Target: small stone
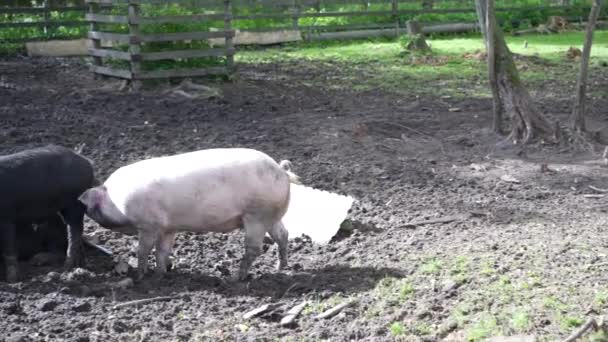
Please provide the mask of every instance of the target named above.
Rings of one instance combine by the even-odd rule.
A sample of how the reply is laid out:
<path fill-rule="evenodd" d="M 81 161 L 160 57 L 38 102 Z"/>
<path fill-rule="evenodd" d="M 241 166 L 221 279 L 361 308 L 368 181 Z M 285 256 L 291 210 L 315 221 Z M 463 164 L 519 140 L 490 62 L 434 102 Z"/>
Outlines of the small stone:
<path fill-rule="evenodd" d="M 45 312 L 52 311 L 57 307 L 59 303 L 53 300 L 44 300 L 40 305 L 39 307 L 40 311 Z"/>
<path fill-rule="evenodd" d="M 88 302 L 83 302 L 83 303 L 72 306 L 72 310 L 76 312 L 86 312 L 90 311 L 92 307 L 90 303 Z"/>
<path fill-rule="evenodd" d="M 61 275 L 57 272 L 52 271 L 52 272 L 47 273 L 42 282 L 46 283 L 55 281 L 60 279 Z"/>
<path fill-rule="evenodd" d="M 443 292 L 450 292 L 457 289 L 459 285 L 457 282 L 451 279 L 448 279 L 444 284 L 443 288 Z"/>
<path fill-rule="evenodd" d="M 120 321 L 115 321 L 112 326 L 113 330 L 118 333 L 122 333 L 127 331 L 128 329 L 127 325 L 124 322 Z"/>

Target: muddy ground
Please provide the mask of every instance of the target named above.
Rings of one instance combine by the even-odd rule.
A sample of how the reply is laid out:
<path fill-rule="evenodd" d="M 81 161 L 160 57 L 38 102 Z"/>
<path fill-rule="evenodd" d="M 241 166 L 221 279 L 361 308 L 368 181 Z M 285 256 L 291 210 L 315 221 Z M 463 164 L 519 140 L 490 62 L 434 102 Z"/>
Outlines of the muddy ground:
<path fill-rule="evenodd" d="M 143 158 L 211 147 L 245 146 L 263 150 L 277 159 L 289 158 L 306 185 L 356 197 L 350 217 L 352 231 L 342 231 L 329 245 L 316 246 L 304 237 L 290 241 L 290 269 L 275 273 L 276 248 L 269 241 L 251 271 L 251 278 L 242 283 L 229 282 L 243 252 L 242 234 L 179 234 L 174 254 L 175 269 L 164 280 L 115 287 L 127 277 L 114 271 L 118 258 L 134 262 L 136 239 L 99 228 L 87 220 L 86 235 L 113 251 L 114 259 L 89 252 L 86 267 L 62 274 L 60 261 L 42 267 L 22 263 L 23 281 L 15 284 L 0 283 L 0 340 L 12 341 L 139 341 L 368 340 L 482 340 L 490 336 L 531 334 L 540 341 L 564 338 L 588 318 L 604 313 L 608 305 L 608 243 L 606 198 L 590 198 L 583 195 L 596 193 L 588 185 L 608 189 L 608 172 L 601 159 L 601 150 L 590 151 L 578 146 L 535 146 L 506 150 L 494 148 L 499 138 L 489 131 L 491 103 L 488 99 L 417 97 L 377 90 L 359 92 L 312 87 L 305 81 L 322 80 L 339 71 L 339 65 L 306 71 L 306 64 L 241 65 L 240 77 L 230 83 L 211 83 L 221 91 L 221 97 L 192 99 L 169 93 L 166 85 L 134 93 L 121 89 L 118 80 L 95 80 L 81 61 L 4 57 L 0 62 L 0 150 L 4 153 L 48 143 L 83 147 L 82 152 L 94 161 L 101 179 L 123 164 Z M 563 121 L 569 111 L 572 91 L 565 86 L 557 97 L 555 83 L 535 94 L 541 109 Z M 592 128 L 607 125 L 606 100 L 596 100 L 590 105 Z M 279 327 L 282 314 L 306 299 L 310 303 L 293 326 Z M 315 319 L 315 315 L 351 298 L 359 301 L 330 319 Z M 130 300 L 169 295 L 169 300 L 114 309 L 114 305 Z M 276 310 L 246 321 L 242 314 L 267 303 L 278 303 Z M 608 87 L 606 77 L 592 73 L 597 86 Z M 448 218 L 441 223 L 410 225 L 421 220 Z M 541 172 L 541 163 L 548 163 L 549 171 Z"/>

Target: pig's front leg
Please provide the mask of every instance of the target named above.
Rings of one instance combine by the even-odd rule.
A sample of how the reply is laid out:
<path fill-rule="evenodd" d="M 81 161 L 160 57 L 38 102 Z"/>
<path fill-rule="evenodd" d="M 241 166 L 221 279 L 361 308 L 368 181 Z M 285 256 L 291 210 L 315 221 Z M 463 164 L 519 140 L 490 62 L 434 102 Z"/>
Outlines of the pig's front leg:
<path fill-rule="evenodd" d="M 0 237 L 2 237 L 3 245 L 2 244 L 3 252 L 3 258 L 5 263 L 6 273 L 6 281 L 10 283 L 16 282 L 18 279 L 17 242 L 16 232 L 17 226 L 12 222 L 0 222 Z"/>
<path fill-rule="evenodd" d="M 64 220 L 67 225 L 67 230 L 68 244 L 64 268 L 68 270 L 77 267 L 84 266 L 84 262 L 85 264 L 82 238 L 83 230 L 84 208 L 79 204 L 75 202 L 74 206 L 62 211 L 61 213 Z"/>
<path fill-rule="evenodd" d="M 171 232 L 169 233 L 162 233 L 158 235 L 155 246 L 156 266 L 155 270 L 158 275 L 162 275 L 167 272 L 167 268 L 169 267 L 169 256 L 171 255 L 175 239 L 175 232 Z"/>
<path fill-rule="evenodd" d="M 145 277 L 143 276 L 147 273 L 148 265 L 148 257 L 153 247 L 157 237 L 157 231 L 154 229 L 138 229 L 138 261 L 137 280 L 140 281 Z"/>
<path fill-rule="evenodd" d="M 254 261 L 262 252 L 263 240 L 266 232 L 266 228 L 269 224 L 258 218 L 247 215 L 243 216 L 243 223 L 245 230 L 245 253 L 240 265 L 238 279 L 242 281 L 246 279 L 248 275 L 248 271 Z"/>

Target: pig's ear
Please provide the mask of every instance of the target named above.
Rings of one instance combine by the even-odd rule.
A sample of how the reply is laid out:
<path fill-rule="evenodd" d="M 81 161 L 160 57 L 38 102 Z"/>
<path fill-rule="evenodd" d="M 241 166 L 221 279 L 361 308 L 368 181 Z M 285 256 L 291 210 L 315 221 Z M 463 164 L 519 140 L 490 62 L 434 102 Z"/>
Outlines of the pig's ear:
<path fill-rule="evenodd" d="M 89 208 L 95 206 L 95 204 L 99 203 L 103 195 L 103 190 L 98 187 L 96 187 L 87 190 L 81 194 L 78 198 L 79 201 Z"/>

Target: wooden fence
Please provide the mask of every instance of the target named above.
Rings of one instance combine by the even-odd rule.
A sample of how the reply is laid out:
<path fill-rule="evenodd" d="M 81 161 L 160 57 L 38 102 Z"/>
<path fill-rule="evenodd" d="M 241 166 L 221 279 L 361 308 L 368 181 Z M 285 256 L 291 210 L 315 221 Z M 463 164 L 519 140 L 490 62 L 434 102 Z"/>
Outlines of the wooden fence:
<path fill-rule="evenodd" d="M 235 44 L 256 44 L 260 40 L 252 39 L 246 42 L 243 34 L 285 33 L 289 36 L 276 39 L 277 43 L 286 41 L 346 38 L 364 38 L 378 36 L 397 36 L 406 31 L 406 21 L 417 16 L 469 14 L 473 20 L 465 23 L 431 23 L 421 20 L 423 33 L 471 31 L 476 29 L 474 0 L 71 0 L 82 2 L 72 6 L 53 5 L 63 0 L 45 0 L 42 7 L 0 7 L 0 16 L 6 15 L 0 23 L 0 44 L 3 28 L 25 29 L 39 26 L 43 34 L 3 40 L 15 42 L 42 40 L 59 37 L 51 31 L 53 27 L 81 27 L 82 33 L 60 38 L 87 36 L 92 44 L 89 53 L 93 58 L 93 71 L 98 74 L 138 81 L 146 79 L 231 74 L 234 69 Z M 551 11 L 557 16 L 576 5 L 574 0 L 542 0 L 542 5 L 516 7 L 508 0 L 498 0 L 496 11 Z M 6 16 L 25 14 L 39 14 L 41 21 L 6 20 Z M 76 20 L 58 20 L 57 13 L 79 13 Z"/>
<path fill-rule="evenodd" d="M 304 40 L 314 40 L 344 38 L 365 38 L 377 36 L 398 36 L 406 30 L 406 22 L 416 16 L 427 15 L 469 14 L 473 16 L 473 20 L 466 22 L 436 22 L 421 20 L 424 33 L 445 32 L 463 32 L 477 29 L 474 0 L 313 0 L 234 0 L 235 13 L 233 19 L 233 26 L 242 32 L 267 32 L 289 30 L 297 30 Z M 572 1 L 556 0 L 543 0 L 542 5 L 532 6 L 513 6 L 510 1 L 497 1 L 497 12 L 513 12 L 548 11 L 555 15 L 560 15 L 567 10 L 574 8 Z M 369 18 L 370 23 L 342 24 L 303 24 L 302 21 L 313 22 L 317 19 L 340 18 L 351 19 L 349 18 L 362 17 Z M 284 26 L 246 27 L 243 22 L 261 19 L 272 19 L 284 22 Z M 245 10 L 256 6 L 260 13 L 248 14 L 240 14 L 241 10 Z M 353 10 L 353 6 L 359 7 Z"/>
<path fill-rule="evenodd" d="M 141 14 L 140 6 L 146 0 L 85 0 L 89 7 L 85 19 L 91 23 L 88 37 L 92 42 L 92 48 L 88 51 L 93 58 L 93 71 L 97 74 L 133 80 L 136 87 L 140 80 L 162 78 L 187 77 L 213 75 L 228 75 L 232 73 L 234 64 L 233 59 L 235 51 L 232 44 L 234 33 L 231 26 L 232 12 L 230 0 L 223 0 L 223 10 L 208 14 L 185 15 L 175 16 L 145 16 Z M 179 24 L 218 20 L 223 21 L 223 29 L 215 31 L 164 32 L 144 33 L 141 28 L 145 26 L 159 27 L 164 24 Z M 195 58 L 210 58 L 215 65 L 184 68 L 176 67 L 165 69 L 145 70 L 141 65 L 148 61 L 164 61 L 187 60 Z M 201 48 L 175 49 L 176 42 L 186 42 L 201 41 L 205 42 L 211 38 L 223 38 L 225 42 L 223 47 L 212 48 L 203 43 Z M 99 8 L 101 4 L 106 5 L 106 12 L 112 12 L 116 5 L 125 4 L 127 13 L 121 15 L 102 13 Z M 104 59 L 111 60 L 125 61 L 129 64 L 126 69 L 104 64 Z M 142 48 L 155 43 L 164 43 L 164 51 L 143 51 Z M 100 25 L 125 27 L 129 29 L 124 33 L 109 32 Z M 120 43 L 128 47 L 127 52 L 113 47 L 121 47 Z M 103 46 L 103 42 L 113 44 Z M 224 63 L 220 62 L 221 57 L 225 59 Z"/>
<path fill-rule="evenodd" d="M 86 10 L 86 6 L 80 5 L 81 6 L 68 5 L 64 2 L 59 0 L 45 0 L 41 6 L 34 7 L 14 6 L 0 6 L 0 16 L 5 16 L 10 20 L 0 21 L 0 31 L 6 32 L 10 30 L 17 31 L 29 31 L 27 35 L 11 34 L 0 35 L 0 43 L 21 43 L 31 41 L 38 41 L 52 39 L 71 39 L 84 37 L 86 27 L 88 24 L 84 19 L 84 14 Z M 61 32 L 66 28 L 80 28 L 75 32 Z M 19 20 L 20 16 L 27 16 L 28 20 Z M 71 17 L 70 19 L 61 19 L 66 16 Z M 32 22 L 31 18 L 38 19 Z"/>

